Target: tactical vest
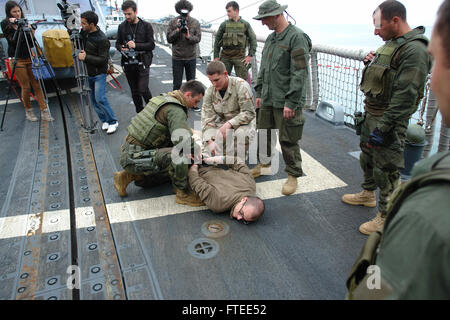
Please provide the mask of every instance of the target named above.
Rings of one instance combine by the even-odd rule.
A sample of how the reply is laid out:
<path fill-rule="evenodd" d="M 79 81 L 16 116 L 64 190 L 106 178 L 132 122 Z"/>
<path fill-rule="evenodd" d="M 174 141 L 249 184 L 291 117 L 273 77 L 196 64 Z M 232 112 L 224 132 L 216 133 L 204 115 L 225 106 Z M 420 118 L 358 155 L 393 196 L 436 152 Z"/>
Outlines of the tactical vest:
<path fill-rule="evenodd" d="M 347 297 L 352 297 L 353 292 L 361 281 L 366 277 L 368 267 L 375 264 L 379 247 L 383 240 L 383 231 L 386 229 L 397 213 L 405 199 L 414 192 L 419 189 L 432 184 L 445 182 L 450 184 L 450 152 L 446 152 L 439 156 L 431 165 L 431 170 L 427 172 L 414 177 L 409 181 L 398 187 L 393 193 L 387 209 L 387 216 L 383 230 L 379 230 L 370 234 L 362 249 L 361 254 L 353 266 L 349 276 L 346 282 L 347 287 L 349 291 Z"/>
<path fill-rule="evenodd" d="M 400 38 L 394 41 L 389 41 L 377 50 L 374 59 L 364 68 L 360 87 L 366 98 L 366 107 L 370 110 L 373 105 L 375 105 L 374 115 L 381 115 L 384 110 L 388 107 L 392 92 L 392 85 L 397 73 L 399 53 L 403 46 L 412 41 L 421 41 L 428 45 L 428 41 L 423 35 L 419 34 L 409 39 Z M 423 97 L 423 90 L 419 90 L 419 96 L 416 103 L 418 104 Z M 381 114 L 379 113 L 381 109 Z"/>
<path fill-rule="evenodd" d="M 223 49 L 238 49 L 245 50 L 247 42 L 247 37 L 245 33 L 246 31 L 246 26 L 241 20 L 237 22 L 231 20 L 227 20 L 225 26 L 225 31 L 222 38 L 223 44 Z"/>
<path fill-rule="evenodd" d="M 167 95 L 161 95 L 152 98 L 144 109 L 133 118 L 127 129 L 130 136 L 131 136 L 137 140 L 148 149 L 155 149 L 170 146 L 171 142 L 170 133 L 168 127 L 157 121 L 155 117 L 158 111 L 164 106 L 168 104 L 172 104 L 181 107 L 187 113 L 187 108 L 176 99 Z"/>

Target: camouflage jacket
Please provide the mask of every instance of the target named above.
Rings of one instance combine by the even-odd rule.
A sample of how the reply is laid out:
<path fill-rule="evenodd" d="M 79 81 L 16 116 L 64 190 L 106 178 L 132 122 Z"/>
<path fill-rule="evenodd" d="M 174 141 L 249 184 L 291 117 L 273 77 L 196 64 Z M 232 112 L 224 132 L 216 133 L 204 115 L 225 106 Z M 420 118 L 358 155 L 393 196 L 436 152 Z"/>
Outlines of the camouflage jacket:
<path fill-rule="evenodd" d="M 203 133 L 208 129 L 221 127 L 225 122 L 229 122 L 232 125 L 233 129 L 237 129 L 242 125 L 248 125 L 256 116 L 252 90 L 247 82 L 241 78 L 229 76 L 228 88 L 223 98 L 218 90 L 211 86 L 206 91 L 202 108 L 202 129 Z"/>
<path fill-rule="evenodd" d="M 310 38 L 303 31 L 289 23 L 289 26 L 278 35 L 274 32 L 267 37 L 262 54 L 261 66 L 258 75 L 257 84 L 255 88 L 257 98 L 262 98 L 262 106 L 270 106 L 276 108 L 283 108 L 286 106 L 293 110 L 304 107 L 306 99 L 306 82 L 308 78 L 308 72 L 309 54 L 312 47 Z"/>
<path fill-rule="evenodd" d="M 382 116 L 377 127 L 384 133 L 388 132 L 397 125 L 406 126 L 409 118 L 416 111 L 420 101 L 423 97 L 426 80 L 431 68 L 431 58 L 427 51 L 427 47 L 428 39 L 423 35 L 425 31 L 424 27 L 417 27 L 404 35 L 395 39 L 387 41 L 385 45 L 378 49 L 374 60 L 365 67 L 363 74 L 361 85 L 361 89 L 365 94 L 365 109 L 372 114 L 378 116 Z M 379 57 L 385 54 L 391 48 L 395 48 L 392 56 L 391 63 L 378 63 Z"/>

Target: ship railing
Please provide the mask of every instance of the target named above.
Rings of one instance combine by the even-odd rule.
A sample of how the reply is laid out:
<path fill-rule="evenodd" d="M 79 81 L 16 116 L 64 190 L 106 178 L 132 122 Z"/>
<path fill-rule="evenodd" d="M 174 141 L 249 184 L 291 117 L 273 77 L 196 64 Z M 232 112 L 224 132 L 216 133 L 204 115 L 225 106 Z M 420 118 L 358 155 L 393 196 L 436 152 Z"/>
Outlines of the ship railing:
<path fill-rule="evenodd" d="M 364 96 L 360 89 L 360 84 L 364 65 L 363 60 L 369 52 L 361 50 L 341 48 L 317 44 L 313 44 L 312 50 L 310 55 L 309 74 L 306 91 L 307 95 L 305 109 L 313 111 L 320 116 L 336 125 L 343 124 L 350 127 L 354 127 L 354 112 L 359 111 L 364 112 Z M 424 151 L 424 157 L 428 155 L 431 150 L 434 139 L 434 133 L 440 126 L 440 138 L 437 152 L 449 150 L 450 128 L 443 123 L 436 123 L 437 102 L 429 87 L 430 76 L 424 91 L 424 98 L 419 105 L 418 110 L 411 118 L 410 122 L 422 124 L 425 128 L 427 144 Z M 214 41 L 216 34 L 216 30 L 202 28 L 202 38 L 198 48 L 198 56 L 205 64 L 213 59 Z M 265 38 L 257 35 L 257 50 L 249 74 L 249 80 L 254 87 L 256 83 L 258 70 L 262 56 Z M 169 47 L 166 35 L 168 24 L 152 23 L 156 42 Z"/>

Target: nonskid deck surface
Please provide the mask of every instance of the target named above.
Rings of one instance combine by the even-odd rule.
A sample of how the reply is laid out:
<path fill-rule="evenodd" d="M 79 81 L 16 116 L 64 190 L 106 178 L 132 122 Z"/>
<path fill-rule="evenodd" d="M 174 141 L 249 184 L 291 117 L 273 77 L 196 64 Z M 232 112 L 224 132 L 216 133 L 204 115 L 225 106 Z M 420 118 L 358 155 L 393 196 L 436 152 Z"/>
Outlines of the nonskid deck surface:
<path fill-rule="evenodd" d="M 301 142 L 304 176 L 300 178 L 297 193 L 288 197 L 281 195 L 281 187 L 287 177 L 281 153 L 279 172 L 257 178 L 257 192 L 265 201 L 266 208 L 263 218 L 247 226 L 230 219 L 227 213 L 215 215 L 205 207 L 195 208 L 176 204 L 172 187 L 168 184 L 148 189 L 138 188 L 133 183 L 127 188 L 128 197 L 120 198 L 113 187 L 113 173 L 119 170 L 119 148 L 127 132 L 126 128 L 135 112 L 126 78 L 121 74 L 118 78 L 124 90 L 114 89 L 108 85 L 107 95 L 119 121 L 118 131 L 111 136 L 100 130 L 90 135 L 80 127 L 81 120 L 76 93 L 63 95 L 65 105 L 62 111 L 56 98 L 50 98 L 50 108 L 56 120 L 52 124 L 25 121 L 23 108 L 18 101 L 8 106 L 4 131 L 0 133 L 2 140 L 0 202 L 0 299 L 343 299 L 346 293 L 345 280 L 366 238 L 358 232 L 358 226 L 375 215 L 376 209 L 347 206 L 340 201 L 342 194 L 359 190 L 362 176 L 358 159 L 351 155 L 359 150 L 357 136 L 347 128 L 333 126 L 315 117 L 313 113 L 304 111 L 307 118 Z M 157 46 L 150 74 L 150 88 L 154 96 L 172 89 L 171 58 L 166 48 Z M 204 72 L 205 66 L 199 60 L 197 78 L 209 86 Z M 191 125 L 200 120 L 200 113 L 189 111 Z M 6 97 L 6 89 L 3 82 L 1 96 Z"/>

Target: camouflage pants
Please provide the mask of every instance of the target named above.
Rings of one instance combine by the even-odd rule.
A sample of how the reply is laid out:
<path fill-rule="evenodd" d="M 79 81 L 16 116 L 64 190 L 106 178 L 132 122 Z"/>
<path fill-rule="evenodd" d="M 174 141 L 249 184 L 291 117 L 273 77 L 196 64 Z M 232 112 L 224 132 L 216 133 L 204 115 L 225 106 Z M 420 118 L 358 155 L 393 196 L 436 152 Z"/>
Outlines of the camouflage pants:
<path fill-rule="evenodd" d="M 237 77 L 238 76 L 246 81 L 248 81 L 248 70 L 242 61 L 245 57 L 243 56 L 244 57 L 236 58 L 221 58 L 220 61 L 222 61 L 225 65 L 227 73 L 230 75 L 233 68 L 233 66 Z"/>
<path fill-rule="evenodd" d="M 302 113 L 302 109 L 298 108 L 295 112 L 294 117 L 288 120 L 284 119 L 283 114 L 283 109 L 263 106 L 257 109 L 257 129 L 277 129 L 282 153 L 286 165 L 285 172 L 293 176 L 298 177 L 303 176 L 302 165 L 302 160 L 300 152 L 299 141 L 301 139 L 302 135 L 305 118 Z M 266 149 L 267 153 L 263 154 L 258 145 L 258 162 L 261 162 L 260 159 L 268 158 L 272 158 L 272 149 L 275 147 L 272 143 L 271 130 L 266 130 L 265 135 L 267 143 Z M 260 131 L 258 133 L 258 139 L 262 139 L 264 132 Z"/>
<path fill-rule="evenodd" d="M 387 145 L 376 149 L 367 147 L 366 144 L 368 142 L 370 134 L 376 127 L 381 117 L 372 115 L 366 112 L 364 117 L 364 121 L 362 124 L 360 145 L 362 152 L 360 156 L 360 164 L 364 174 L 364 180 L 361 185 L 363 189 L 371 191 L 376 190 L 378 187 L 380 190 L 378 202 L 378 209 L 382 215 L 386 214 L 388 201 L 394 190 L 400 183 L 400 176 L 399 169 L 404 168 L 404 150 L 405 134 L 408 122 L 402 123 L 394 128 L 389 135 Z"/>
<path fill-rule="evenodd" d="M 176 164 L 172 162 L 171 152 L 173 148 L 166 148 L 146 150 L 136 145 L 131 144 L 127 141 L 124 141 L 121 147 L 120 154 L 120 164 L 126 172 L 136 175 L 143 175 L 144 177 L 143 185 L 148 186 L 153 181 L 168 181 L 169 179 L 176 188 L 184 190 L 188 189 L 188 177 L 187 179 L 188 168 L 188 164 Z"/>

